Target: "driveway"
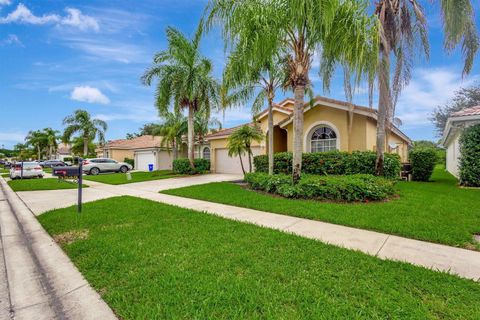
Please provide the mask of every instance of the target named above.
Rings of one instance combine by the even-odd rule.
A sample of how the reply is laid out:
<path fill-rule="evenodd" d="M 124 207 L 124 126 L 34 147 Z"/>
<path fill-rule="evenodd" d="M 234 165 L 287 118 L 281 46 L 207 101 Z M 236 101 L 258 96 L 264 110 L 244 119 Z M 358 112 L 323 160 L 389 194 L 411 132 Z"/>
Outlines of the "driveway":
<path fill-rule="evenodd" d="M 230 181 L 243 179 L 243 176 L 230 174 L 208 174 L 204 175 L 156 180 L 120 185 L 112 185 L 86 180 L 83 182 L 90 187 L 83 189 L 83 202 L 88 202 L 123 195 L 140 196 L 149 193 L 157 193 L 162 190 L 177 188 L 213 182 Z M 77 203 L 77 189 L 61 190 L 29 191 L 17 192 L 18 195 L 33 212 L 38 215 L 50 210 L 72 206 Z"/>

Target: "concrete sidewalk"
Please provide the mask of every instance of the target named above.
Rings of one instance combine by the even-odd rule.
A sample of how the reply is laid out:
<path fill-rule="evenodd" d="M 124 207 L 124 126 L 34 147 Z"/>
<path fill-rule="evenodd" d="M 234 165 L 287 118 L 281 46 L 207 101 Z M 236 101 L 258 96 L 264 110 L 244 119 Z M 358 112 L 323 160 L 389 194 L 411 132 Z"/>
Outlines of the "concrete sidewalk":
<path fill-rule="evenodd" d="M 249 209 L 198 200 L 166 195 L 157 192 L 161 190 L 217 181 L 233 180 L 239 178 L 227 175 L 208 175 L 194 177 L 170 179 L 114 186 L 110 185 L 95 184 L 85 190 L 91 191 L 95 198 L 106 198 L 114 196 L 129 195 L 217 215 L 226 218 L 254 224 L 313 239 L 341 247 L 360 251 L 379 258 L 405 262 L 439 271 L 449 272 L 465 278 L 476 280 L 480 280 L 480 252 L 473 251 L 395 236 L 387 234 L 328 223 Z M 18 192 L 36 214 L 58 207 L 63 207 L 74 204 L 76 200 L 76 190 L 57 190 L 51 191 Z"/>
<path fill-rule="evenodd" d="M 4 179 L 0 177 L 0 232 L 1 240 L 0 250 L 0 319 L 49 319 L 116 319 L 113 312 L 92 288 L 61 249 L 44 230 L 31 212 L 14 192 L 9 188 Z"/>

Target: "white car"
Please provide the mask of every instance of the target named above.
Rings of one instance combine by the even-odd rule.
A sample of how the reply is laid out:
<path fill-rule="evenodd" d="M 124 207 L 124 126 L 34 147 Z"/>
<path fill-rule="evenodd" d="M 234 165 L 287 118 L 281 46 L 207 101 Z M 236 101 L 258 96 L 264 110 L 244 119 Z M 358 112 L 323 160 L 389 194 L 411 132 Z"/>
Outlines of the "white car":
<path fill-rule="evenodd" d="M 10 177 L 13 181 L 14 179 L 29 178 L 35 178 L 33 177 L 43 178 L 44 174 L 43 168 L 36 162 L 23 162 L 23 171 L 22 168 L 22 162 L 18 162 L 14 164 L 13 163 L 9 173 Z"/>
<path fill-rule="evenodd" d="M 83 162 L 83 172 L 90 175 L 97 175 L 104 172 L 120 172 L 125 173 L 134 168 L 130 164 L 123 162 L 118 162 L 115 160 L 108 158 L 94 158 L 92 159 L 85 159 Z"/>

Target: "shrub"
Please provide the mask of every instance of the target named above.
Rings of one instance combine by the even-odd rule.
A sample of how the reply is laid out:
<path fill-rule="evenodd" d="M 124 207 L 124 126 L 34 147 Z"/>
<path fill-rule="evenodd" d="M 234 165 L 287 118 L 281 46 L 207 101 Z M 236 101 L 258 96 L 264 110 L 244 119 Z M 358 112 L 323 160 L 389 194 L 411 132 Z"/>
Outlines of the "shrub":
<path fill-rule="evenodd" d="M 480 125 L 476 125 L 465 129 L 460 138 L 460 153 L 461 153 L 459 166 L 460 172 L 460 181 L 462 185 L 474 187 L 480 187 Z"/>
<path fill-rule="evenodd" d="M 173 170 L 175 173 L 186 174 L 193 174 L 204 173 L 210 170 L 210 160 L 204 159 L 194 159 L 194 163 L 195 169 L 190 168 L 190 163 L 188 159 L 184 158 L 181 159 L 178 159 L 173 161 Z"/>
<path fill-rule="evenodd" d="M 294 185 L 289 175 L 281 174 L 277 174 L 270 176 L 266 173 L 249 173 L 244 176 L 246 181 L 252 189 L 259 190 L 289 198 L 308 199 L 338 201 L 354 202 L 357 201 L 376 201 L 386 199 L 394 194 L 394 182 L 387 179 L 367 174 L 356 174 L 344 176 L 332 175 L 333 176 L 303 175 L 298 184 Z"/>
<path fill-rule="evenodd" d="M 68 162 L 73 164 L 73 158 L 71 157 L 64 157 L 63 160 L 64 162 Z"/>
<path fill-rule="evenodd" d="M 133 168 L 134 166 L 134 159 L 128 158 L 124 158 L 124 162 L 131 165 Z"/>
<path fill-rule="evenodd" d="M 302 160 L 302 172 L 306 174 L 334 175 L 353 174 L 375 174 L 376 153 L 368 151 L 363 152 L 357 151 L 352 153 L 335 151 L 330 152 L 304 153 Z M 292 153 L 286 152 L 274 154 L 274 173 L 290 174 L 292 170 Z M 395 178 L 399 176 L 401 166 L 400 157 L 396 154 L 392 154 L 386 153 L 384 164 L 384 176 L 388 178 Z M 268 172 L 268 155 L 259 155 L 254 158 L 255 172 Z"/>
<path fill-rule="evenodd" d="M 414 181 L 428 181 L 432 175 L 437 159 L 437 155 L 435 149 L 431 148 L 415 148 L 410 152 L 409 156 L 412 167 L 412 177 Z"/>

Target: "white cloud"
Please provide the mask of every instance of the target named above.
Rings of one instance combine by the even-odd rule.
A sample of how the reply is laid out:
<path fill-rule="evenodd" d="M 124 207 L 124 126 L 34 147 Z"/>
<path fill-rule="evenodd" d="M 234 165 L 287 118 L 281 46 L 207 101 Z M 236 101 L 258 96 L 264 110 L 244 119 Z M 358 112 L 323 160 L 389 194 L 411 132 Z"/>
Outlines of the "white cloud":
<path fill-rule="evenodd" d="M 106 96 L 97 88 L 92 87 L 88 86 L 78 86 L 80 87 L 75 87 L 71 93 L 71 94 L 70 98 L 73 100 L 82 101 L 90 103 L 110 104 L 110 99 Z"/>
<path fill-rule="evenodd" d="M 80 10 L 73 8 L 66 8 L 67 15 L 63 17 L 56 14 L 46 14 L 39 16 L 34 15 L 24 4 L 20 3 L 15 10 L 4 17 L 0 17 L 0 24 L 18 23 L 38 25 L 50 24 L 55 24 L 59 26 L 68 26 L 77 28 L 83 31 L 91 29 L 95 31 L 99 31 L 99 23 L 92 17 L 82 14 Z"/>
<path fill-rule="evenodd" d="M 0 6 L 7 6 L 11 4 L 11 0 L 0 0 Z"/>
<path fill-rule="evenodd" d="M 15 45 L 23 47 L 25 46 L 23 44 L 16 34 L 9 34 L 4 40 L 0 41 L 0 45 Z"/>

